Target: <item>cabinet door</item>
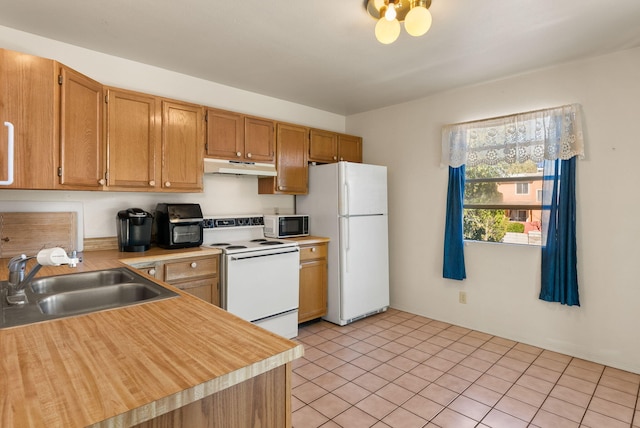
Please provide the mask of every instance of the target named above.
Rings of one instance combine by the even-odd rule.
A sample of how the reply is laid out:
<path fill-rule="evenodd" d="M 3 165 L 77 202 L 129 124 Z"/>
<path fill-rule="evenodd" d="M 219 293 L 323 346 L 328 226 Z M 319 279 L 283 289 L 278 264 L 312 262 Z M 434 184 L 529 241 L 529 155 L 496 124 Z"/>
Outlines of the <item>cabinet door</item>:
<path fill-rule="evenodd" d="M 53 189 L 56 176 L 54 164 L 55 152 L 57 108 L 58 91 L 56 66 L 54 61 L 8 50 L 0 49 L 0 181 L 8 181 L 8 141 L 9 127 L 3 124 L 7 122 L 13 125 L 14 134 L 13 181 L 12 185 L 2 185 L 0 188 L 36 189 Z"/>
<path fill-rule="evenodd" d="M 202 106 L 200 106 L 173 101 L 163 100 L 162 105 L 163 118 L 162 127 L 162 188 L 166 190 L 187 191 L 202 191 L 204 145 L 202 128 L 203 116 Z"/>
<path fill-rule="evenodd" d="M 104 160 L 102 139 L 103 107 L 103 89 L 101 84 L 69 68 L 62 66 L 59 82 L 61 86 L 60 121 L 60 154 L 58 170 L 60 188 L 86 189 L 91 190 L 100 189 L 106 183 L 104 179 Z"/>
<path fill-rule="evenodd" d="M 222 110 L 212 109 L 208 109 L 206 115 L 207 118 L 206 155 L 211 157 L 224 159 L 235 160 L 244 158 L 244 116 L 240 114 Z"/>
<path fill-rule="evenodd" d="M 214 298 L 214 294 L 213 290 L 217 288 L 214 284 L 218 282 L 216 278 L 207 278 L 203 279 L 190 281 L 173 284 L 176 287 L 205 301 L 219 306 L 219 302 L 218 299 Z"/>
<path fill-rule="evenodd" d="M 281 123 L 277 123 L 276 151 L 276 161 L 277 177 L 259 178 L 259 194 L 306 194 L 308 191 L 308 163 L 307 159 L 308 147 L 308 128 Z"/>
<path fill-rule="evenodd" d="M 362 163 L 362 139 L 363 138 L 349 135 L 339 134 L 338 137 L 338 157 L 340 161 L 346 161 L 351 162 Z"/>
<path fill-rule="evenodd" d="M 244 154 L 245 160 L 251 161 L 272 163 L 274 159 L 274 122 L 270 120 L 250 117 L 245 117 Z"/>
<path fill-rule="evenodd" d="M 107 106 L 107 185 L 116 188 L 147 190 L 153 189 L 159 184 L 157 175 L 160 153 L 160 122 L 157 97 L 139 93 L 115 89 L 108 89 L 106 98 Z"/>
<path fill-rule="evenodd" d="M 302 262 L 300 272 L 299 310 L 298 315 L 298 322 L 305 322 L 326 315 L 327 307 L 327 263 L 326 259 Z"/>
<path fill-rule="evenodd" d="M 338 138 L 337 134 L 332 132 L 313 129 L 310 131 L 309 152 L 309 161 L 327 163 L 337 162 L 338 144 Z"/>

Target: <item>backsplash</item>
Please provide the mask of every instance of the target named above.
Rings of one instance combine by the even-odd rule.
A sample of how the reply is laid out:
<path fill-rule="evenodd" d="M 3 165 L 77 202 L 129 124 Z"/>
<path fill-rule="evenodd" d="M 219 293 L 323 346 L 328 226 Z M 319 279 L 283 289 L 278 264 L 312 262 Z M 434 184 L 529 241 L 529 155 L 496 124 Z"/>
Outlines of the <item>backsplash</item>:
<path fill-rule="evenodd" d="M 52 211 L 52 207 L 58 207 L 54 211 L 78 211 L 79 235 L 85 238 L 96 238 L 116 236 L 115 218 L 118 211 L 131 207 L 138 207 L 153 213 L 158 202 L 199 203 L 205 215 L 289 213 L 294 213 L 294 197 L 287 195 L 258 195 L 257 177 L 204 175 L 204 193 L 155 193 L 119 192 L 50 191 L 20 190 L 0 190 L 0 211 L 25 211 L 11 208 L 16 205 L 33 207 L 27 211 Z"/>

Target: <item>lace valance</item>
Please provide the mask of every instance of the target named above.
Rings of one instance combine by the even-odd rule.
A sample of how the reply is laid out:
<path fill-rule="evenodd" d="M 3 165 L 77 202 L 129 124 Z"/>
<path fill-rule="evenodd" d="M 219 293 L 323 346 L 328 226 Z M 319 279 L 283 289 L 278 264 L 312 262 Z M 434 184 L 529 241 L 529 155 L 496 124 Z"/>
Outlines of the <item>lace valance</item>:
<path fill-rule="evenodd" d="M 482 164 L 493 165 L 501 162 L 520 163 L 529 160 L 537 163 L 544 160 L 569 159 L 575 156 L 584 157 L 584 151 L 581 112 L 579 104 L 574 104 L 559 107 L 470 122 L 448 125 L 444 126 L 442 132 L 442 164 L 457 167 L 462 165 L 473 166 Z"/>

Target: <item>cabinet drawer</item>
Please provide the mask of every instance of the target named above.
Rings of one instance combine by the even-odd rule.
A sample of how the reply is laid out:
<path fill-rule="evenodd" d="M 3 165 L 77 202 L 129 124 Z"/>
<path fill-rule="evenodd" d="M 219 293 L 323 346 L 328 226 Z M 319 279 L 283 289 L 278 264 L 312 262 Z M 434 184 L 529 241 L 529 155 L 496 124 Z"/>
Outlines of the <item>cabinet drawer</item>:
<path fill-rule="evenodd" d="M 164 266 L 164 275 L 165 281 L 169 282 L 204 276 L 211 276 L 217 274 L 218 261 L 218 257 L 209 257 L 211 258 L 189 259 L 182 261 L 166 263 Z"/>
<path fill-rule="evenodd" d="M 302 261 L 307 260 L 318 259 L 327 257 L 327 244 L 317 244 L 315 245 L 306 245 L 300 247 L 300 260 Z"/>

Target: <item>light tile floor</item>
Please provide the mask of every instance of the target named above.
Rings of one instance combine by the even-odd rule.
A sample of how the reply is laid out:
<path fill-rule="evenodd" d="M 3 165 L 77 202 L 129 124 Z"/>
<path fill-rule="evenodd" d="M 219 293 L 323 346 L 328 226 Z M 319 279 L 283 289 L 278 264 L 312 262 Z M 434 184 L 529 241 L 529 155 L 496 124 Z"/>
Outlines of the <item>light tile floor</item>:
<path fill-rule="evenodd" d="M 301 326 L 297 340 L 305 346 L 305 356 L 295 361 L 292 383 L 293 428 L 358 428 L 362 427 L 389 428 L 439 427 L 444 428 L 486 427 L 503 428 L 533 427 L 548 428 L 581 427 L 597 428 L 640 427 L 640 407 L 638 403 L 640 375 L 617 369 L 397 310 L 391 310 L 341 327 L 322 320 Z"/>

